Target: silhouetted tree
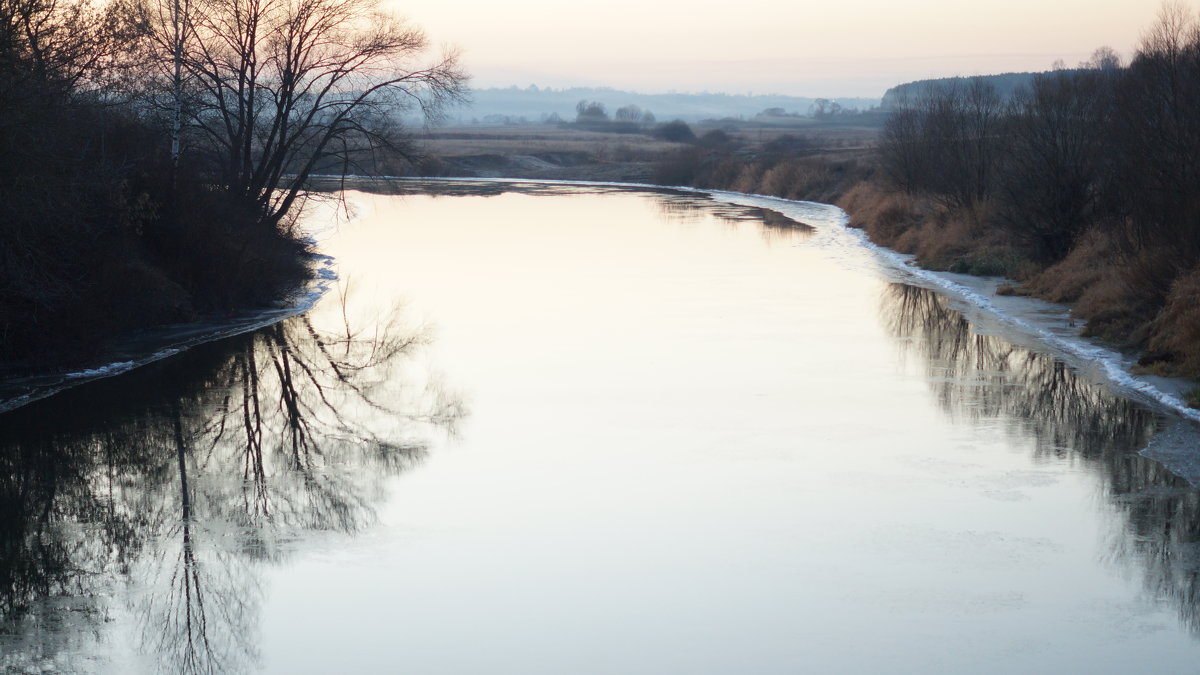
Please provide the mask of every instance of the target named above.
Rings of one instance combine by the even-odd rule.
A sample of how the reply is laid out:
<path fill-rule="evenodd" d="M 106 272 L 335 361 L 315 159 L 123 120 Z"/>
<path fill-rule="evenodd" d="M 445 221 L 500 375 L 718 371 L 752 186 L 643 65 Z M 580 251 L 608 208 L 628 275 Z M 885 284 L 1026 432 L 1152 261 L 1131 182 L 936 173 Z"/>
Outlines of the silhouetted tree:
<path fill-rule="evenodd" d="M 1156 252 L 1156 262 L 1144 271 L 1153 277 L 1148 286 L 1165 293 L 1173 279 L 1200 261 L 1200 129 L 1200 35 L 1200 20 L 1183 4 L 1165 4 L 1155 25 L 1145 36 L 1139 50 L 1118 87 L 1111 136 L 1114 165 L 1113 181 L 1106 188 L 1117 197 L 1123 220 L 1114 220 L 1129 255 L 1143 255 L 1148 251 Z"/>
<path fill-rule="evenodd" d="M 901 102 L 900 108 L 886 124 L 881 145 L 882 160 L 886 173 L 898 187 L 908 192 L 927 196 L 947 207 L 974 212 L 992 193 L 1004 119 L 1004 105 L 992 86 L 981 78 L 974 78 L 964 83 L 954 82 L 941 86 L 928 88 L 915 100 Z"/>
<path fill-rule="evenodd" d="M 184 100 L 180 103 L 191 137 L 191 150 L 207 157 L 224 192 L 236 201 L 251 206 L 267 224 L 278 223 L 297 202 L 306 180 L 318 167 L 335 166 L 343 172 L 354 166 L 356 156 L 382 148 L 402 150 L 407 137 L 399 126 L 398 114 L 415 107 L 428 118 L 437 118 L 445 104 L 462 98 L 465 77 L 453 52 L 422 64 L 428 41 L 420 30 L 379 10 L 379 0 L 190 0 L 185 11 L 177 10 L 179 0 L 148 0 L 142 11 L 166 79 Z M 185 73 L 182 84 L 175 75 L 178 67 Z"/>
<path fill-rule="evenodd" d="M 619 122 L 641 122 L 642 110 L 638 105 L 628 105 L 617 109 L 615 116 L 615 120 Z"/>
<path fill-rule="evenodd" d="M 1018 93 L 1012 106 L 1006 130 L 1011 140 L 1005 145 L 999 173 L 1003 202 L 1000 213 L 1007 224 L 1027 239 L 1031 252 L 1038 258 L 1053 262 L 1065 256 L 1082 233 L 1096 222 L 1103 176 L 1103 156 L 1106 150 L 1105 130 L 1112 113 L 1114 71 L 1087 70 L 1048 73 L 1036 79 L 1031 90 Z"/>
<path fill-rule="evenodd" d="M 689 142 L 694 141 L 696 137 L 691 127 L 681 120 L 675 120 L 658 125 L 654 130 L 654 136 L 666 141 L 677 142 Z"/>
<path fill-rule="evenodd" d="M 603 103 L 596 101 L 580 100 L 576 106 L 576 123 L 588 123 L 607 122 L 609 118 Z"/>

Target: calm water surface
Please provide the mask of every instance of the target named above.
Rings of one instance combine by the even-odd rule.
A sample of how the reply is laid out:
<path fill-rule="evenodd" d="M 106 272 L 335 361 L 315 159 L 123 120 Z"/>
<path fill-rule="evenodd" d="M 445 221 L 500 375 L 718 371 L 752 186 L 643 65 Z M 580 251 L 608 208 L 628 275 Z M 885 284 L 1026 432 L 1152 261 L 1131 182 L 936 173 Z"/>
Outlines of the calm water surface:
<path fill-rule="evenodd" d="M 694 195 L 585 187 L 445 185 L 432 194 L 348 194 L 351 219 L 325 231 L 321 249 L 338 260 L 340 283 L 310 314 L 0 416 L 0 665 L 8 672 L 528 673 L 1067 672 L 1189 672 L 1200 668 L 1197 599 L 1200 492 L 1137 452 L 1171 420 L 1118 396 L 1014 336 L 975 326 L 938 294 L 909 284 L 836 235 L 837 213 L 814 205 L 790 214 L 817 226 L 814 231 L 771 211 L 725 205 Z"/>

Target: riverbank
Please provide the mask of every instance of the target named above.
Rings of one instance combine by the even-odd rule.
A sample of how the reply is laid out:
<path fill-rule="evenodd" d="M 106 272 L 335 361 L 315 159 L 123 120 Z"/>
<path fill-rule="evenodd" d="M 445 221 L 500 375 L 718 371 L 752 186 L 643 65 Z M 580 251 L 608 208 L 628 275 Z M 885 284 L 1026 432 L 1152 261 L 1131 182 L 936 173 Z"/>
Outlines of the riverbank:
<path fill-rule="evenodd" d="M 662 160 L 656 169 L 653 182 L 836 204 L 848 214 L 850 226 L 864 230 L 871 242 L 913 257 L 913 262 L 925 269 L 1007 279 L 996 286 L 998 294 L 1027 296 L 1069 306 L 1081 334 L 1119 351 L 1138 354 L 1139 372 L 1175 378 L 1200 379 L 1200 309 L 1200 269 L 1163 279 L 1165 263 L 1152 249 L 1132 253 L 1113 230 L 1095 222 L 1059 260 L 1040 257 L 1027 237 L 1010 227 L 990 202 L 955 208 L 903 193 L 890 187 L 884 179 L 877 150 L 807 154 L 760 152 L 750 158 L 728 151 L 699 152 L 690 148 Z"/>
<path fill-rule="evenodd" d="M 213 186 L 213 171 L 199 151 L 172 158 L 169 131 L 140 116 L 134 106 L 114 106 L 60 83 L 17 78 L 7 67 L 0 69 L 0 109 L 5 110 L 0 145 L 0 376 L 6 379 L 39 371 L 79 369 L 115 349 L 112 342 L 158 325 L 208 320 L 252 307 L 269 307 L 309 277 L 309 249 L 288 220 L 272 219 L 252 198 Z"/>
<path fill-rule="evenodd" d="M 210 343 L 253 332 L 305 313 L 325 294 L 336 277 L 331 257 L 311 253 L 308 281 L 290 290 L 286 296 L 272 306 L 221 313 L 217 316 L 185 323 L 154 325 L 109 338 L 101 352 L 88 359 L 77 361 L 72 365 L 61 362 L 26 363 L 15 367 L 0 368 L 0 415 L 92 381 L 114 377 Z"/>
<path fill-rule="evenodd" d="M 466 179 L 385 179 L 364 178 L 327 183 L 324 188 L 350 187 L 378 194 L 422 194 L 427 190 L 451 196 L 497 195 L 512 191 L 538 194 L 574 184 L 581 187 L 620 190 L 624 189 L 681 190 L 710 195 L 719 202 L 777 212 L 801 224 L 815 218 L 830 220 L 829 210 L 841 214 L 843 227 L 823 229 L 823 236 L 835 238 L 847 256 L 873 255 L 883 265 L 884 273 L 898 282 L 918 285 L 947 296 L 953 307 L 987 330 L 1002 331 L 1020 344 L 1062 360 L 1079 371 L 1120 390 L 1127 397 L 1189 419 L 1200 421 L 1200 413 L 1189 408 L 1189 392 L 1195 382 L 1161 368 L 1147 368 L 1137 363 L 1140 353 L 1090 336 L 1070 305 L 1012 291 L 1014 280 L 994 275 L 971 274 L 972 270 L 955 270 L 922 265 L 915 254 L 881 244 L 861 222 L 855 227 L 853 217 L 837 205 L 770 195 L 683 186 L 527 179 L 477 177 Z M 1184 474 L 1200 485 L 1200 468 Z"/>
<path fill-rule="evenodd" d="M 0 267 L 0 338 L 0 376 L 8 378 L 44 371 L 77 369 L 113 351 L 131 336 L 165 325 L 214 321 L 255 308 L 272 308 L 310 278 L 313 259 L 308 244 L 292 231 L 259 223 L 205 194 L 194 200 L 173 195 L 170 201 L 152 187 L 138 193 L 137 198 L 152 215 L 124 227 L 68 217 L 39 221 L 38 228 L 12 227 L 21 230 L 4 236 L 9 251 Z M 83 196 L 78 200 L 80 212 L 96 202 Z M 97 207 L 95 218 L 103 220 L 105 211 Z M 28 205 L 7 202 L 9 209 Z"/>
<path fill-rule="evenodd" d="M 1112 231 L 1096 225 L 1087 230 L 1061 260 L 1042 262 L 1035 258 L 1019 237 L 998 224 L 986 207 L 975 212 L 946 208 L 889 190 L 877 180 L 866 179 L 855 185 L 836 201 L 848 214 L 852 225 L 863 229 L 874 243 L 914 256 L 915 263 L 932 270 L 945 270 L 985 276 L 1003 276 L 1010 281 L 997 287 L 998 294 L 1028 296 L 1070 306 L 1081 335 L 1121 351 L 1138 354 L 1138 372 L 1194 380 L 1200 378 L 1200 314 L 1194 310 L 1200 300 L 1200 275 L 1193 270 L 1162 283 L 1152 250 L 1131 255 L 1121 247 Z"/>
<path fill-rule="evenodd" d="M 990 244 L 981 239 L 974 248 L 966 247 L 949 264 L 933 265 L 921 257 L 922 247 L 931 245 L 922 231 L 938 232 L 930 221 L 922 221 L 893 196 L 872 187 L 869 179 L 850 172 L 825 171 L 825 176 L 837 176 L 839 180 L 820 183 L 822 194 L 846 210 L 847 225 L 855 226 L 878 250 L 890 256 L 900 254 L 888 263 L 910 271 L 913 263 L 940 273 L 933 286 L 972 306 L 1015 320 L 1019 328 L 1078 359 L 1074 365 L 1087 368 L 1086 359 L 1096 358 L 1120 386 L 1181 412 L 1188 385 L 1187 381 L 1170 377 L 1176 373 L 1159 367 L 1139 367 L 1111 342 L 1094 345 L 1105 352 L 1092 352 L 1075 343 L 1065 347 L 1056 341 L 1091 335 L 1066 307 L 1037 304 L 1035 292 L 1015 292 L 1013 282 L 992 276 L 968 276 L 960 273 L 979 273 L 979 268 L 960 268 Z M 30 391 L 35 399 L 97 377 L 110 376 L 181 351 L 194 344 L 258 328 L 303 311 L 325 290 L 321 286 L 287 306 L 230 316 L 223 322 L 201 322 L 142 332 L 140 340 L 126 340 L 119 350 L 108 351 L 110 358 L 76 369 L 63 369 L 34 378 L 8 377 L 8 390 L 0 393 L 8 402 L 0 410 L 18 406 L 27 401 Z M 335 190 L 344 187 L 373 189 L 383 184 L 376 179 L 316 180 L 311 184 L 314 190 Z M 734 191 L 723 194 L 720 198 L 737 202 L 762 198 L 770 184 L 758 182 L 759 193 Z M 742 171 L 742 176 L 770 177 L 780 172 L 762 166 Z M 326 281 L 333 277 L 331 260 L 325 258 L 319 275 Z M 505 179 L 483 179 L 481 185 L 504 185 Z M 804 195 L 794 196 L 795 185 L 787 200 L 804 199 Z M 855 166 L 870 167 L 868 158 Z M 822 158 L 809 158 L 808 163 L 822 162 Z M 719 187 L 691 188 L 714 191 Z M 616 188 L 622 183 L 607 182 Z"/>

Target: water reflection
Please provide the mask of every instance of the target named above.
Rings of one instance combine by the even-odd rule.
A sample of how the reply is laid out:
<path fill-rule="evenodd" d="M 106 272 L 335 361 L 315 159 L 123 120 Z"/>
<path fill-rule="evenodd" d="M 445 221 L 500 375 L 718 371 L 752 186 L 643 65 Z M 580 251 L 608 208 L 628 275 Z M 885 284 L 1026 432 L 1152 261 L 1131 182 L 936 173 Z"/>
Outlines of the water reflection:
<path fill-rule="evenodd" d="M 462 401 L 434 379 L 416 377 L 411 359 L 426 340 L 422 332 L 393 325 L 372 335 L 322 333 L 303 316 L 227 342 L 207 346 L 117 380 L 100 382 L 3 416 L 0 442 L 0 666 L 7 671 L 93 671 L 100 668 L 81 654 L 122 639 L 105 633 L 114 615 L 132 614 L 139 648 L 163 670 L 186 673 L 235 672 L 253 665 L 260 601 L 259 566 L 285 559 L 297 538 L 318 531 L 351 533 L 371 523 L 386 479 L 419 461 L 425 448 L 423 436 L 435 428 L 452 430 L 463 414 Z"/>
<path fill-rule="evenodd" d="M 397 195 L 419 195 L 435 197 L 490 197 L 513 193 L 534 196 L 578 196 L 615 194 L 634 195 L 652 201 L 656 211 L 668 221 L 686 224 L 699 224 L 712 218 L 733 227 L 751 225 L 758 228 L 766 240 L 784 242 L 809 236 L 813 231 L 812 227 L 771 209 L 738 205 L 716 200 L 706 194 L 667 188 L 595 184 L 560 184 L 514 180 L 504 181 L 456 179 L 452 181 L 426 180 L 377 180 L 362 178 L 343 181 L 316 179 L 312 186 L 326 190 L 356 189 L 374 194 Z"/>
<path fill-rule="evenodd" d="M 691 193 L 655 193 L 655 206 L 665 220 L 688 224 L 704 222 L 711 217 L 731 227 L 740 227 L 750 224 L 757 228 L 763 238 L 771 243 L 786 243 L 809 237 L 814 231 L 812 227 L 773 210 L 763 208 L 737 205 L 714 200 L 708 196 Z"/>
<path fill-rule="evenodd" d="M 666 188 L 643 188 L 614 184 L 560 183 L 514 180 L 482 180 L 460 179 L 447 180 L 427 179 L 376 179 L 364 177 L 347 179 L 317 178 L 311 180 L 309 186 L 316 191 L 337 192 L 344 190 L 359 190 L 373 194 L 392 195 L 418 195 L 434 197 L 490 197 L 513 193 L 546 196 L 624 194 L 664 193 L 687 194 Z"/>
<path fill-rule="evenodd" d="M 1167 422 L 1144 408 L 1119 397 L 1105 387 L 1086 380 L 1052 357 L 1015 346 L 999 337 L 977 333 L 960 313 L 949 308 L 946 299 L 929 290 L 893 283 L 883 293 L 881 311 L 886 327 L 898 339 L 904 354 L 917 356 L 926 368 L 927 380 L 943 411 L 959 419 L 1002 423 L 1010 434 L 1030 439 L 1038 457 L 1082 461 L 1099 476 L 1104 500 L 1121 516 L 1109 539 L 1110 561 L 1141 576 L 1150 598 L 1168 598 L 1190 629 L 1200 635 L 1200 492 L 1162 466 L 1137 454 Z"/>

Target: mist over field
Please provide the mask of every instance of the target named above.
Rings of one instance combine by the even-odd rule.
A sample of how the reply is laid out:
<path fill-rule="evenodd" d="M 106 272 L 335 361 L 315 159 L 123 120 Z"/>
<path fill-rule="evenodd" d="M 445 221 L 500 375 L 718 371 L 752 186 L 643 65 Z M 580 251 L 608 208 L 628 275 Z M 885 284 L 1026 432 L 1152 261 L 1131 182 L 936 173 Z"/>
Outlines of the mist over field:
<path fill-rule="evenodd" d="M 489 118 L 521 118 L 533 122 L 542 121 L 553 114 L 564 120 L 574 119 L 578 102 L 582 100 L 597 101 L 614 111 L 624 106 L 633 105 L 653 112 L 658 119 L 680 119 L 687 121 L 728 118 L 750 118 L 770 109 L 781 109 L 789 114 L 806 115 L 812 112 L 820 96 L 803 97 L 778 94 L 745 94 L 714 92 L 688 93 L 684 92 L 646 93 L 608 88 L 575 87 L 556 89 L 530 85 L 526 87 L 488 88 L 474 89 L 469 103 L 451 113 L 451 119 L 458 123 L 487 122 Z M 844 108 L 854 110 L 867 110 L 880 104 L 880 98 L 832 98 Z"/>

